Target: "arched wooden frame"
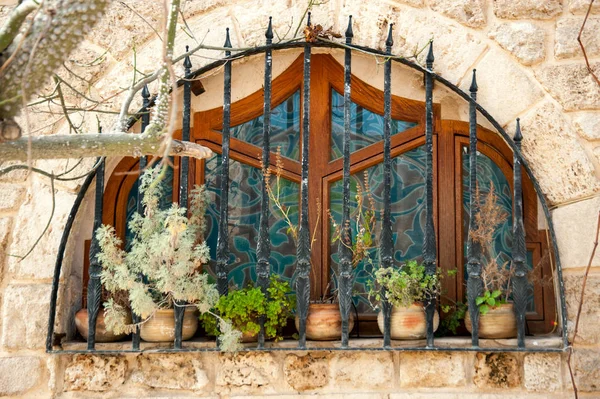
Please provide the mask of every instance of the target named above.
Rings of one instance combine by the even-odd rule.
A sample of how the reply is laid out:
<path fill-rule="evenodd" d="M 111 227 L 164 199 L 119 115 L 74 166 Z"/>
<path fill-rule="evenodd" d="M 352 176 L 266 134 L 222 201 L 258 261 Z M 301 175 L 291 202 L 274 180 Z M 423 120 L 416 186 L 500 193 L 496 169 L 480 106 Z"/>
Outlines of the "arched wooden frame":
<path fill-rule="evenodd" d="M 443 285 L 448 297 L 459 300 L 464 299 L 463 272 L 462 191 L 462 161 L 460 157 L 460 148 L 468 137 L 468 123 L 460 121 L 440 120 L 441 106 L 434 103 L 434 174 L 435 220 L 438 243 L 438 265 L 447 269 L 458 268 L 459 273 L 455 279 L 447 278 Z M 321 204 L 329 204 L 329 187 L 332 182 L 341 179 L 342 159 L 330 161 L 331 125 L 331 89 L 343 94 L 343 67 L 329 54 L 314 54 L 311 63 L 311 139 L 309 185 L 310 197 L 321 199 Z M 392 118 L 417 123 L 417 126 L 392 136 L 392 157 L 424 144 L 424 127 L 425 107 L 423 102 L 392 96 Z M 312 263 L 317 266 L 313 272 L 312 298 L 320 296 L 326 288 L 329 278 L 329 227 L 326 214 L 327 206 L 322 206 L 322 212 L 318 216 L 315 201 L 311 201 L 310 218 L 311 231 L 319 217 L 322 226 L 317 234 L 317 245 L 313 246 Z M 533 250 L 535 264 L 547 250 L 546 236 L 543 231 L 538 231 L 537 198 L 530 179 L 524 173 L 524 210 L 528 249 Z M 194 114 L 193 140 L 209 147 L 219 154 L 221 143 L 222 107 Z M 478 126 L 479 149 L 498 164 L 512 187 L 512 151 L 496 133 Z M 538 288 L 535 293 L 536 311 L 528 315 L 528 326 L 531 332 L 548 332 L 552 327 L 556 309 L 553 288 Z M 298 57 L 286 70 L 273 81 L 272 108 L 277 106 L 298 91 L 302 92 L 302 57 Z M 231 109 L 231 126 L 237 126 L 262 115 L 263 93 L 262 89 L 232 104 Z M 374 113 L 383 115 L 383 93 L 352 75 L 352 101 Z M 383 143 L 379 142 L 354 152 L 351 156 L 351 174 L 382 162 Z M 258 168 L 261 148 L 231 137 L 231 158 Z M 295 182 L 300 182 L 300 161 L 284 158 L 284 177 Z M 196 182 L 203 182 L 203 161 L 199 161 L 194 177 Z M 551 275 L 550 262 L 544 262 L 542 274 Z M 438 192 L 446 193 L 441 200 Z"/>

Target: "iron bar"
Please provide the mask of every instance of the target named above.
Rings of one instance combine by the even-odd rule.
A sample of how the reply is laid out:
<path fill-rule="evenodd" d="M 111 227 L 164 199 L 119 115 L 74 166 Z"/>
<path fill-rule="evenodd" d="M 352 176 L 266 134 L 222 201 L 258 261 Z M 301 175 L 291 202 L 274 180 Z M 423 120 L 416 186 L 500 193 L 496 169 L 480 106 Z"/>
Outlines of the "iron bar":
<path fill-rule="evenodd" d="M 527 253 L 523 213 L 522 181 L 521 172 L 521 161 L 515 153 L 513 166 L 514 178 L 513 221 L 513 238 L 512 253 L 514 272 L 515 273 L 512 279 L 513 291 L 512 289 L 515 314 L 517 319 L 517 337 L 518 347 L 525 348 L 526 316 L 526 311 L 528 299 L 529 285 L 527 278 Z M 514 142 L 518 149 L 521 150 L 522 136 L 520 128 L 520 119 L 517 119 L 516 130 L 514 138 Z"/>
<path fill-rule="evenodd" d="M 183 86 L 183 109 L 182 132 L 182 141 L 186 142 L 190 140 L 191 92 L 191 80 L 186 77 L 190 76 L 192 64 L 189 56 L 186 56 L 183 63 L 185 76 L 185 80 Z M 189 157 L 185 156 L 180 158 L 179 203 L 179 207 L 189 209 Z M 176 301 L 174 306 L 175 332 L 174 345 L 175 349 L 181 349 L 182 345 L 183 321 L 186 307 L 184 301 Z M 189 46 L 186 46 L 186 52 L 189 52 Z"/>
<path fill-rule="evenodd" d="M 143 215 L 144 213 L 143 198 L 143 194 L 140 189 L 141 176 L 144 172 L 147 165 L 147 160 L 146 156 L 141 156 L 139 162 L 138 194 L 137 203 L 137 210 L 138 214 Z M 132 347 L 135 351 L 140 349 L 140 327 L 136 325 L 136 329 L 132 336 Z M 147 85 L 146 84 L 142 90 L 143 107 L 148 110 L 150 99 L 150 93 Z M 148 112 L 147 112 L 142 115 L 141 126 L 141 132 L 143 133 L 149 124 L 150 116 Z M 136 324 L 141 322 L 141 317 L 132 311 L 132 321 Z M 138 278 L 143 279 L 142 274 Z"/>
<path fill-rule="evenodd" d="M 271 95 L 272 73 L 272 54 L 270 49 L 265 52 L 264 91 L 263 118 L 263 143 L 262 154 L 263 178 L 261 190 L 261 210 L 258 241 L 257 246 L 257 262 L 256 267 L 257 279 L 257 283 L 265 296 L 268 295 L 268 291 L 270 271 L 270 260 L 271 246 L 269 230 L 269 200 L 267 188 L 268 180 L 267 170 L 270 164 L 270 145 L 271 123 Z M 265 315 L 261 315 L 259 320 L 260 328 L 258 339 L 258 348 L 264 348 L 265 332 L 264 326 L 265 320 Z M 269 17 L 269 22 L 267 30 L 265 34 L 267 45 L 271 44 L 274 37 L 272 27 L 272 17 Z"/>
<path fill-rule="evenodd" d="M 102 213 L 104 188 L 105 160 L 102 160 L 96 172 L 96 181 L 95 204 L 94 219 L 92 236 L 89 255 L 89 277 L 87 297 L 88 317 L 88 329 L 87 350 L 94 350 L 95 344 L 96 324 L 101 305 L 102 299 L 101 273 L 102 267 L 97 257 L 100 250 L 98 241 L 96 237 L 96 231 L 102 226 Z M 102 130 L 100 127 L 99 131 L 101 134 Z"/>
<path fill-rule="evenodd" d="M 309 172 L 308 167 L 310 124 L 310 75 L 311 47 L 307 45 L 304 48 L 303 95 L 302 136 L 301 184 L 301 217 L 298 235 L 296 277 L 297 312 L 299 319 L 299 341 L 298 345 L 301 349 L 306 347 L 306 322 L 310 300 L 310 280 L 311 258 L 311 247 L 309 225 L 308 198 L 308 184 Z M 311 13 L 308 12 L 307 26 L 311 26 Z"/>
<path fill-rule="evenodd" d="M 481 275 L 481 246 L 478 240 L 473 238 L 473 233 L 477 228 L 477 216 L 479 212 L 479 203 L 480 199 L 475 195 L 478 191 L 477 184 L 477 112 L 474 105 L 476 100 L 478 87 L 476 81 L 476 71 L 474 68 L 472 82 L 470 88 L 471 97 L 474 102 L 470 102 L 469 117 L 469 191 L 470 195 L 469 212 L 469 227 L 467 245 L 467 294 L 468 310 L 471 318 L 472 326 L 472 347 L 479 347 L 479 326 L 480 312 L 476 300 L 482 294 L 483 286 Z"/>
<path fill-rule="evenodd" d="M 343 197 L 342 216 L 340 236 L 338 245 L 339 267 L 338 290 L 338 296 L 342 322 L 342 332 L 341 341 L 342 347 L 348 347 L 349 331 L 349 320 L 352 304 L 352 236 L 349 204 L 350 196 L 350 145 L 351 113 L 351 49 L 345 48 L 344 83 L 344 125 L 343 148 Z M 352 16 L 349 16 L 349 20 L 347 29 L 345 33 L 346 43 L 351 44 L 353 35 L 352 26 Z"/>
<path fill-rule="evenodd" d="M 222 140 L 221 175 L 220 200 L 220 213 L 217 246 L 217 255 L 216 270 L 218 290 L 221 296 L 228 294 L 228 273 L 229 251 L 229 236 L 228 231 L 229 227 L 228 208 L 229 180 L 230 125 L 231 93 L 231 62 L 226 62 L 224 69 L 224 100 L 223 107 Z M 226 30 L 226 39 L 224 47 L 232 48 L 229 32 L 229 27 Z M 231 51 L 225 51 L 226 58 L 231 55 Z"/>
<path fill-rule="evenodd" d="M 384 151 L 383 164 L 384 170 L 383 215 L 380 244 L 380 266 L 383 268 L 389 268 L 393 267 L 393 256 L 394 246 L 392 230 L 391 211 L 391 103 L 391 61 L 387 58 L 384 64 Z M 384 335 L 383 344 L 386 348 L 391 346 L 391 314 L 392 306 L 387 299 L 386 293 L 382 292 L 382 308 L 384 323 Z M 390 56 L 393 43 L 392 32 L 394 24 L 390 24 L 388 35 L 386 42 L 386 54 Z"/>
<path fill-rule="evenodd" d="M 426 274 L 433 276 L 436 272 L 437 248 L 434 223 L 433 176 L 433 80 L 430 72 L 425 72 L 426 115 L 425 125 L 426 145 L 426 181 L 425 194 L 426 198 L 425 211 L 426 224 L 425 229 L 423 251 L 423 260 Z M 436 296 L 431 294 L 426 300 L 425 306 L 427 347 L 434 347 L 434 320 L 436 309 Z M 433 48 L 433 43 L 431 41 L 426 59 L 426 66 L 428 71 L 432 71 L 434 59 Z"/>

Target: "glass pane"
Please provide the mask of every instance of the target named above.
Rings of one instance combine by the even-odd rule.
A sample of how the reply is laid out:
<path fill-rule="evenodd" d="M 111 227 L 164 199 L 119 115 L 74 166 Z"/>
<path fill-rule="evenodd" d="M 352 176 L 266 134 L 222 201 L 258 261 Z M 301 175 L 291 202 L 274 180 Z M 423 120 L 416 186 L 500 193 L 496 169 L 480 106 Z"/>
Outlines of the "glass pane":
<path fill-rule="evenodd" d="M 126 221 L 125 244 L 125 250 L 129 251 L 130 249 L 133 234 L 130 230 L 129 226 L 129 222 L 137 210 L 138 204 L 138 184 L 139 180 L 136 180 L 129 192 L 126 207 Z M 167 166 L 167 170 L 164 178 L 161 183 L 163 187 L 163 196 L 160 201 L 159 205 L 160 209 L 166 209 L 170 207 L 173 201 L 173 176 L 174 172 L 172 166 Z"/>
<path fill-rule="evenodd" d="M 384 120 L 383 116 L 374 113 L 352 102 L 350 107 L 351 119 L 350 123 L 351 127 L 351 134 L 350 151 L 354 152 L 377 142 L 383 140 L 383 132 Z M 336 91 L 332 89 L 332 96 L 331 103 L 332 107 L 331 124 L 331 146 L 330 159 L 333 160 L 342 157 L 343 153 L 344 111 L 344 97 Z M 392 120 L 392 135 L 400 133 L 417 125 L 416 123 L 397 120 Z"/>
<path fill-rule="evenodd" d="M 230 164 L 229 219 L 229 243 L 230 248 L 229 282 L 241 288 L 251 281 L 256 281 L 255 265 L 257 260 L 256 253 L 260 216 L 262 175 L 260 170 L 231 159 Z M 291 282 L 295 263 L 296 247 L 292 237 L 287 232 L 288 226 L 275 210 L 271 208 L 270 227 L 271 251 L 271 272 L 280 275 L 283 279 Z M 208 223 L 206 238 L 211 251 L 211 261 L 207 271 L 214 275 L 218 232 L 220 189 L 220 155 L 214 154 L 205 164 L 205 179 L 211 201 L 207 211 Z M 298 210 L 299 184 L 280 178 L 280 199 L 282 204 L 289 208 L 289 217 L 292 223 L 298 224 Z"/>
<path fill-rule="evenodd" d="M 392 229 L 395 246 L 394 259 L 399 263 L 412 259 L 420 259 L 422 255 L 422 249 L 425 221 L 425 150 L 422 146 L 396 157 L 392 159 L 391 207 L 392 215 Z M 378 164 L 351 176 L 350 210 L 355 216 L 357 208 L 356 193 L 359 185 L 363 193 L 367 192 L 365 181 L 366 176 L 375 205 L 377 223 L 375 231 L 374 243 L 378 245 L 381 226 L 381 211 L 383 207 L 383 164 Z M 359 312 L 369 312 L 371 308 L 365 295 L 367 282 L 371 279 L 372 268 L 365 260 L 357 265 L 355 272 L 354 295 L 353 300 Z M 342 207 L 342 180 L 338 180 L 330 186 L 330 211 L 336 223 L 340 224 Z M 338 244 L 331 244 L 330 236 L 330 246 L 332 277 L 335 282 L 335 275 L 339 259 L 337 254 Z M 373 248 L 369 251 L 371 260 L 376 264 L 378 263 L 378 248 Z M 354 237 L 356 233 L 356 223 L 351 223 Z M 330 220 L 330 231 L 332 231 L 332 225 Z"/>
<path fill-rule="evenodd" d="M 486 259 L 496 259 L 499 264 L 506 264 L 506 268 L 510 267 L 512 248 L 512 192 L 509 183 L 501 169 L 488 157 L 485 154 L 478 152 L 477 157 L 477 179 L 482 199 L 489 193 L 492 184 L 493 184 L 498 204 L 507 216 L 505 221 L 497 227 L 496 231 L 493 238 L 493 244 Z M 463 241 L 465 273 L 464 274 L 466 280 L 467 246 L 467 241 L 469 222 L 470 201 L 469 180 L 469 149 L 465 145 L 462 152 L 463 200 Z M 531 292 L 528 306 L 528 310 L 535 311 L 533 292 Z M 527 263 L 530 270 L 533 266 L 533 254 L 530 250 L 527 257 Z"/>
<path fill-rule="evenodd" d="M 299 160 L 300 148 L 299 144 L 300 136 L 300 92 L 298 91 L 271 111 L 271 130 L 270 147 L 273 152 L 280 146 L 282 155 L 290 159 Z M 262 148 L 263 138 L 263 122 L 264 118 L 261 114 L 261 116 L 237 126 L 232 127 L 231 134 L 235 138 Z"/>

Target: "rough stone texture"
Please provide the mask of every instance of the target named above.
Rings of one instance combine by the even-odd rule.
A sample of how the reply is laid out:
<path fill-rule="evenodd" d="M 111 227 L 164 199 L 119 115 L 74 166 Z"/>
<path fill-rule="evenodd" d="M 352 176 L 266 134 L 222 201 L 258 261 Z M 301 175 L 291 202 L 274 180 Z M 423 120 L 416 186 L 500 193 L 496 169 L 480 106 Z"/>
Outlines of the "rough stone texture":
<path fill-rule="evenodd" d="M 9 185 L 3 185 L 2 190 L 0 190 L 0 213 L 6 212 L 10 212 L 14 211 L 18 208 L 22 201 L 25 193 L 25 188 L 18 185 L 11 184 Z"/>
<path fill-rule="evenodd" d="M 586 112 L 584 113 L 580 113 L 575 116 L 573 120 L 578 132 L 580 136 L 587 140 L 600 140 L 600 112 Z"/>
<path fill-rule="evenodd" d="M 219 359 L 220 364 L 217 370 L 216 380 L 216 384 L 221 390 L 226 389 L 252 389 L 254 393 L 257 388 L 266 388 L 275 381 L 281 378 L 279 365 L 271 353 L 246 353 L 242 354 L 222 354 Z"/>
<path fill-rule="evenodd" d="M 550 19 L 562 12 L 562 0 L 494 0 L 494 12 L 497 17 L 511 19 Z"/>
<path fill-rule="evenodd" d="M 474 377 L 473 378 L 475 385 L 481 388 L 512 388 L 520 386 L 522 378 L 520 364 L 515 354 L 505 353 L 477 353 L 476 360 Z"/>
<path fill-rule="evenodd" d="M 457 387 L 466 385 L 466 373 L 465 368 L 466 354 L 458 352 L 404 352 L 400 354 L 400 384 L 402 388 L 423 387 Z M 440 370 L 445 370 L 441 374 Z"/>
<path fill-rule="evenodd" d="M 485 2 L 482 0 L 433 0 L 429 2 L 431 9 L 456 20 L 467 26 L 476 28 L 484 26 L 486 24 L 485 11 Z"/>
<path fill-rule="evenodd" d="M 569 0 L 569 11 L 572 13 L 586 13 L 589 8 L 590 0 Z M 600 13 L 600 2 L 594 1 L 592 8 L 592 14 L 596 13 Z"/>
<path fill-rule="evenodd" d="M 50 284 L 22 285 L 12 284 L 7 286 L 4 292 L 4 300 L 2 308 L 2 346 L 6 348 L 17 349 L 39 349 L 44 348 L 47 329 L 50 289 Z"/>
<path fill-rule="evenodd" d="M 136 360 L 137 367 L 130 376 L 131 381 L 143 385 L 153 388 L 165 389 L 200 390 L 206 386 L 209 382 L 206 372 L 203 368 L 201 360 L 196 357 L 192 357 L 185 354 L 150 354 L 138 356 Z"/>
<path fill-rule="evenodd" d="M 329 382 L 330 378 L 330 373 L 329 356 L 323 353 L 314 352 L 303 356 L 292 354 L 286 356 L 283 368 L 286 382 L 294 389 L 299 392 L 313 390 L 326 386 Z"/>
<path fill-rule="evenodd" d="M 124 383 L 127 369 L 127 362 L 125 358 L 121 356 L 81 355 L 75 355 L 65 369 L 64 377 L 65 391 L 104 391 L 116 388 L 120 386 Z"/>
<path fill-rule="evenodd" d="M 13 219 L 8 217 L 0 218 L 0 277 L 3 271 L 3 267 L 9 242 L 11 229 L 13 223 Z"/>
<path fill-rule="evenodd" d="M 397 15 L 394 31 L 394 52 L 408 56 L 412 55 L 416 49 L 421 49 L 427 44 L 429 40 L 434 39 L 434 51 L 435 57 L 434 70 L 454 83 L 458 83 L 467 70 L 477 59 L 480 54 L 485 50 L 486 46 L 483 42 L 471 33 L 467 29 L 453 23 L 449 23 L 444 19 L 421 10 L 411 9 L 402 9 Z M 418 57 L 419 62 L 424 63 L 427 51 L 423 51 Z"/>
<path fill-rule="evenodd" d="M 551 204 L 557 204 L 572 199 L 592 194 L 598 190 L 599 184 L 596 178 L 593 165 L 578 141 L 574 130 L 564 117 L 559 107 L 548 101 L 521 117 L 521 128 L 523 135 L 523 152 L 541 186 L 544 193 Z M 508 132 L 515 132 L 514 122 L 507 128 Z M 566 266 L 576 266 L 569 263 L 565 262 Z"/>
<path fill-rule="evenodd" d="M 596 273 L 591 273 L 588 277 L 581 314 L 579 321 L 578 331 L 576 339 L 576 344 L 591 345 L 600 344 L 600 329 L 598 329 L 598 310 L 600 306 L 600 274 Z M 576 317 L 580 302 L 583 277 L 582 275 L 568 275 L 564 277 L 565 283 L 565 296 L 567 307 L 567 314 L 569 319 L 567 324 L 570 340 L 572 343 Z"/>
<path fill-rule="evenodd" d="M 365 353 L 343 353 L 333 358 L 331 362 L 331 371 L 333 379 L 336 385 L 340 389 L 351 387 L 355 389 L 369 389 L 373 390 L 384 389 L 393 385 L 394 371 L 394 367 L 392 353 L 386 352 Z"/>
<path fill-rule="evenodd" d="M 566 269 L 576 267 L 582 267 L 587 266 L 593 247 L 593 236 L 595 232 L 597 222 L 598 212 L 600 208 L 600 198 L 594 198 L 589 200 L 577 202 L 572 204 L 560 207 L 552 212 L 552 216 L 556 233 L 562 267 Z M 592 263 L 593 266 L 600 266 L 600 254 L 596 253 Z"/>
<path fill-rule="evenodd" d="M 572 17 L 558 20 L 556 24 L 555 41 L 555 48 L 554 46 L 555 57 L 559 59 L 568 58 L 576 56 L 584 56 L 577 39 L 582 23 L 582 17 Z M 582 41 L 588 57 L 593 57 L 600 54 L 600 36 L 598 33 L 600 30 L 600 18 L 594 18 L 590 17 L 587 21 L 582 36 Z"/>
<path fill-rule="evenodd" d="M 531 22 L 512 22 L 510 23 L 503 23 L 497 26 L 489 33 L 489 37 L 495 40 L 503 48 L 511 53 L 524 65 L 532 65 L 545 60 L 545 32 L 542 28 Z"/>
<path fill-rule="evenodd" d="M 415 7 L 422 7 L 424 4 L 424 0 L 391 0 L 396 3 L 405 4 Z"/>
<path fill-rule="evenodd" d="M 584 64 L 578 64 L 556 65 L 549 65 L 535 71 L 535 75 L 540 82 L 550 93 L 555 98 L 562 104 L 566 111 L 571 111 L 600 108 L 600 88 L 593 79 L 591 75 Z M 592 68 L 597 75 L 600 75 L 600 63 L 593 63 Z"/>
<path fill-rule="evenodd" d="M 543 92 L 537 85 L 510 56 L 497 49 L 491 49 L 476 66 L 477 72 L 477 81 L 479 89 L 477 99 L 480 104 L 490 112 L 502 126 L 513 121 L 521 112 L 540 100 L 543 96 Z M 471 82 L 471 73 L 461 83 L 461 88 L 467 92 Z M 510 101 L 518 95 L 519 101 Z"/>
<path fill-rule="evenodd" d="M 580 392 L 600 392 L 600 351 L 588 349 L 576 349 L 573 356 L 575 380 L 577 387 Z"/>
<path fill-rule="evenodd" d="M 561 370 L 561 355 L 550 353 L 547 354 L 539 353 L 525 355 L 524 360 L 524 385 L 527 390 L 543 392 L 553 392 L 558 391 L 562 388 L 561 379 L 562 381 Z"/>
<path fill-rule="evenodd" d="M 23 261 L 17 257 L 11 257 L 8 262 L 10 271 L 20 277 L 41 279 L 52 278 L 56 253 L 64 227 L 74 199 L 74 195 L 55 190 L 56 203 L 52 222 L 48 229 L 43 235 L 33 251 Z M 36 181 L 28 193 L 26 201 L 19 209 L 16 220 L 10 253 L 14 255 L 23 256 L 29 252 L 38 238 L 44 231 L 47 221 L 52 213 L 52 201 L 50 188 Z"/>
<path fill-rule="evenodd" d="M 42 374 L 41 368 L 42 366 L 40 358 L 32 356 L 21 356 L 17 357 L 12 357 L 0 358 L 0 396 L 23 394 L 30 389 L 37 385 Z"/>

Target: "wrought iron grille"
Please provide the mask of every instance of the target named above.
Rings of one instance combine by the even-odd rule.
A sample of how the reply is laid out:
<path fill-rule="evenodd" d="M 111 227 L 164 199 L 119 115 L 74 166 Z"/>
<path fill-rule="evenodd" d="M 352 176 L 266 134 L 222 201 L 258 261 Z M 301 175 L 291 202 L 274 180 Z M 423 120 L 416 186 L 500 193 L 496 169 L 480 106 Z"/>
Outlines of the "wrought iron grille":
<path fill-rule="evenodd" d="M 426 140 L 425 219 L 424 241 L 422 252 L 426 273 L 432 276 L 436 271 L 436 240 L 433 215 L 433 84 L 437 82 L 451 90 L 469 104 L 469 191 L 474 192 L 477 179 L 476 157 L 477 151 L 477 116 L 478 112 L 492 125 L 512 150 L 514 155 L 513 230 L 512 260 L 515 272 L 512 281 L 514 307 L 518 326 L 517 346 L 480 347 L 478 323 L 480 312 L 475 300 L 482 293 L 481 264 L 481 247 L 470 234 L 476 227 L 476 215 L 479 210 L 474 195 L 470 195 L 470 217 L 467 247 L 467 299 L 472 325 L 472 343 L 470 347 L 454 346 L 438 346 L 434 337 L 434 315 L 437 305 L 434 299 L 426 304 L 426 341 L 424 345 L 392 346 L 390 334 L 391 304 L 384 300 L 382 310 L 384 317 L 383 339 L 379 347 L 352 346 L 349 340 L 349 320 L 352 304 L 351 234 L 343 234 L 339 246 L 339 305 L 342 318 L 341 344 L 318 346 L 318 350 L 483 351 L 564 351 L 568 345 L 566 329 L 566 308 L 561 265 L 550 213 L 537 181 L 521 152 L 522 135 L 518 118 L 513 140 L 502 127 L 477 101 L 478 88 L 475 69 L 468 94 L 433 71 L 434 57 L 432 42 L 429 46 L 425 67 L 392 54 L 393 28 L 390 24 L 384 52 L 353 44 L 352 18 L 350 15 L 344 44 L 330 41 L 274 43 L 271 17 L 265 35 L 266 45 L 233 54 L 227 49 L 224 57 L 193 72 L 189 56 L 184 59 L 185 77 L 178 84 L 183 87 L 183 109 L 182 140 L 190 140 L 190 125 L 192 80 L 217 67 L 224 66 L 224 100 L 223 107 L 220 211 L 216 263 L 217 284 L 220 295 L 227 295 L 229 257 L 228 206 L 231 115 L 231 75 L 234 60 L 258 54 L 265 55 L 262 159 L 263 165 L 269 165 L 271 124 L 272 51 L 294 48 L 303 49 L 303 92 L 300 221 L 296 259 L 295 277 L 299 338 L 296 347 L 265 347 L 264 317 L 260 319 L 261 327 L 257 345 L 243 350 L 310 350 L 306 337 L 306 325 L 310 296 L 311 251 L 309 226 L 308 157 L 309 153 L 311 54 L 314 47 L 344 48 L 343 137 L 343 189 L 342 226 L 348 226 L 350 187 L 350 125 L 352 52 L 360 51 L 384 57 L 384 185 L 382 226 L 380 240 L 380 262 L 382 267 L 393 267 L 393 242 L 390 194 L 392 161 L 390 153 L 391 129 L 391 84 L 392 62 L 400 63 L 423 74 L 425 85 L 425 136 Z M 526 314 L 528 285 L 527 276 L 525 234 L 523 215 L 522 167 L 531 179 L 545 215 L 555 258 L 560 307 L 561 347 L 526 346 Z M 89 334 L 87 338 L 87 350 L 65 350 L 54 344 L 54 330 L 59 281 L 66 246 L 75 217 L 92 182 L 96 178 L 94 229 L 100 226 L 102 218 L 105 167 L 103 158 L 98 158 L 99 166 L 84 181 L 71 209 L 58 250 L 52 287 L 46 348 L 49 353 L 84 353 L 92 351 L 104 353 L 141 351 L 139 329 L 132 335 L 131 349 L 117 351 L 97 348 L 95 339 L 96 321 L 100 307 L 101 284 L 100 279 L 101 266 L 97 258 L 98 241 L 92 236 L 88 291 Z M 266 293 L 270 275 L 269 204 L 266 184 L 263 176 L 256 268 L 258 286 Z M 183 307 L 175 306 L 175 338 L 172 347 L 152 349 L 153 352 L 218 351 L 217 345 L 185 347 L 182 343 Z M 180 172 L 180 206 L 188 207 L 189 158 L 182 157 Z M 154 102 L 146 86 L 142 92 L 143 106 L 135 118 L 129 120 L 129 128 L 141 118 L 142 130 L 149 124 L 149 111 Z M 228 29 L 224 47 L 231 48 Z M 147 161 L 142 157 L 139 165 L 140 171 L 144 169 Z M 138 211 L 143 211 L 139 200 Z M 309 12 L 307 24 L 311 25 Z M 133 315 L 135 322 L 140 317 Z"/>

